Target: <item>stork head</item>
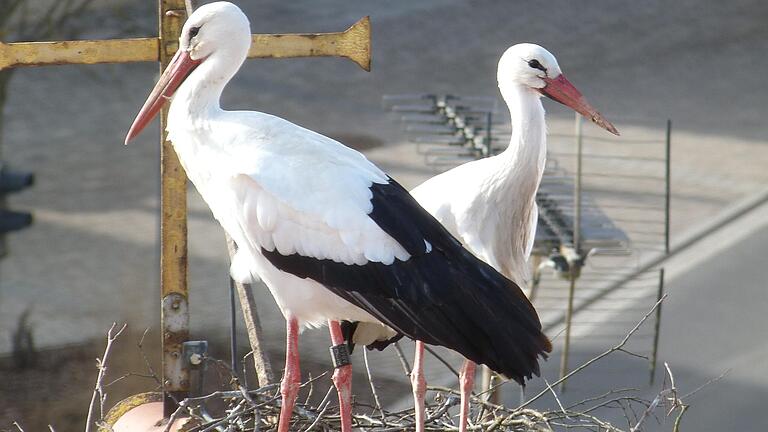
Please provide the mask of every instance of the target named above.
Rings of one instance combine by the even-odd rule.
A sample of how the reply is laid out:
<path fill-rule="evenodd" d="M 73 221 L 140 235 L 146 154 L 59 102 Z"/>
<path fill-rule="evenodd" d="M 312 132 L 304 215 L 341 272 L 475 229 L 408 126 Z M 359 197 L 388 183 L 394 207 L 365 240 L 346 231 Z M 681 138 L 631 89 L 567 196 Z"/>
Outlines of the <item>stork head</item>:
<path fill-rule="evenodd" d="M 220 1 L 204 5 L 195 10 L 183 26 L 179 42 L 180 51 L 187 53 L 192 61 L 201 62 L 211 56 L 215 56 L 239 66 L 244 61 L 251 44 L 250 24 L 246 16 L 238 6 L 225 1 Z"/>
<path fill-rule="evenodd" d="M 247 56 L 251 43 L 250 23 L 245 15 L 236 5 L 223 1 L 205 4 L 194 11 L 183 26 L 179 42 L 179 49 L 162 74 L 134 121 L 125 139 L 126 144 L 146 127 L 158 113 L 167 100 L 171 98 L 178 88 L 196 68 L 203 64 L 209 65 L 205 79 L 212 81 L 229 80 L 239 68 Z"/>
<path fill-rule="evenodd" d="M 571 108 L 613 134 L 620 135 L 615 127 L 590 105 L 578 90 L 564 76 L 556 59 L 551 53 L 539 45 L 528 43 L 521 43 L 508 48 L 502 56 L 499 62 L 497 75 L 499 86 L 503 91 L 505 87 L 515 85 L 524 87 L 548 97 Z"/>

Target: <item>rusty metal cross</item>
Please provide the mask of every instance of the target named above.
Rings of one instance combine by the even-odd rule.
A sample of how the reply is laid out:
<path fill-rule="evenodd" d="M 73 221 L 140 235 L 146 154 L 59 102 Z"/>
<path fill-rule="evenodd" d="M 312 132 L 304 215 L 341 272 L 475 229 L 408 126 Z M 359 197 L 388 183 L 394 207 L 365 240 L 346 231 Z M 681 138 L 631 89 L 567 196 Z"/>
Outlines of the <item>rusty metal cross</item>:
<path fill-rule="evenodd" d="M 162 308 L 163 374 L 164 392 L 178 400 L 186 396 L 189 390 L 189 377 L 180 354 L 183 342 L 189 337 L 187 270 L 187 228 L 186 177 L 170 144 L 166 139 L 165 127 L 167 116 L 167 107 L 161 113 L 161 236 L 160 280 Z M 181 29 L 192 3 L 181 0 L 158 0 L 159 33 L 157 37 L 128 39 L 6 43 L 0 42 L 0 69 L 44 65 L 146 62 L 151 61 L 159 62 L 161 72 L 176 52 Z M 277 58 L 331 56 L 348 58 L 367 71 L 370 70 L 370 18 L 364 17 L 344 32 L 308 34 L 253 34 L 249 58 Z"/>

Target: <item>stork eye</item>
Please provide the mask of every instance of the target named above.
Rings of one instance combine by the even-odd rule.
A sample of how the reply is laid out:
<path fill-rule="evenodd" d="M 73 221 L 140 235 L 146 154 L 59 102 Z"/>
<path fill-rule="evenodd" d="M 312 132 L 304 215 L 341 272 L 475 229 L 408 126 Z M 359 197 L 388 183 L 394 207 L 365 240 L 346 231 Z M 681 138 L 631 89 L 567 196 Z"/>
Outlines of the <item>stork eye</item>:
<path fill-rule="evenodd" d="M 200 27 L 199 26 L 197 27 L 191 27 L 189 31 L 189 35 L 190 39 L 193 38 L 198 35 L 199 31 L 200 31 Z"/>
<path fill-rule="evenodd" d="M 546 72 L 546 69 L 538 60 L 534 59 L 529 61 L 528 60 L 528 65 L 532 68 L 541 70 Z"/>

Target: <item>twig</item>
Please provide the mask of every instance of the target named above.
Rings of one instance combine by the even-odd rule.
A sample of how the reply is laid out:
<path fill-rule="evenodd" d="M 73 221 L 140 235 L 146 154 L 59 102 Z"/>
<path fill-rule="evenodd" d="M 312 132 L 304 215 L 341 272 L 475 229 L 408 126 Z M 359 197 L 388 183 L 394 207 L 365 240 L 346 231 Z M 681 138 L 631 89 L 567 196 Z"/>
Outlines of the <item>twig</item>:
<path fill-rule="evenodd" d="M 675 430 L 679 425 L 679 421 L 687 408 L 685 404 L 677 396 L 677 389 L 675 385 L 674 376 L 671 371 L 668 364 L 665 361 L 664 365 L 670 382 L 669 388 L 662 389 L 644 411 L 636 423 L 635 426 L 630 429 L 630 432 L 635 432 L 639 431 L 643 423 L 646 419 L 656 408 L 659 404 L 665 401 L 671 402 L 671 407 L 667 415 L 669 416 L 675 409 L 680 408 L 682 412 L 678 416 L 675 422 Z"/>
<path fill-rule="evenodd" d="M 600 395 L 591 397 L 580 401 L 566 407 L 567 410 L 570 410 L 580 405 L 584 405 L 591 402 L 604 399 L 609 396 L 615 394 L 622 393 L 630 391 L 637 391 L 637 388 L 623 388 L 621 389 L 616 389 L 610 390 Z"/>
<path fill-rule="evenodd" d="M 144 363 L 149 373 L 153 376 L 158 386 L 162 385 L 160 379 L 152 367 L 146 354 L 143 349 L 143 344 L 146 336 L 150 329 L 148 326 L 144 331 L 140 339 L 137 344 L 137 346 L 142 357 Z"/>
<path fill-rule="evenodd" d="M 681 421 L 683 416 L 689 407 L 688 405 L 682 405 L 680 408 L 680 412 L 676 418 L 673 425 L 673 432 L 679 432 L 680 423 Z"/>
<path fill-rule="evenodd" d="M 108 357 L 111 351 L 112 345 L 115 340 L 123 331 L 126 327 L 125 323 L 117 332 L 113 333 L 117 324 L 113 323 L 107 334 L 107 341 L 104 353 L 101 359 L 97 359 L 97 363 L 98 373 L 95 386 L 89 406 L 86 424 L 85 432 L 91 432 L 94 422 L 93 418 L 95 402 L 97 397 L 99 398 L 100 415 L 100 419 L 103 419 L 103 414 L 105 398 L 103 391 L 103 380 L 106 373 Z"/>
<path fill-rule="evenodd" d="M 620 352 L 621 352 L 628 355 L 642 359 L 648 361 L 650 361 L 649 357 L 644 355 L 639 354 L 622 348 L 619 349 L 615 351 Z"/>
<path fill-rule="evenodd" d="M 428 345 L 424 344 L 424 347 L 426 351 L 427 351 L 442 363 L 457 377 L 459 377 L 460 376 L 459 372 L 454 369 L 448 362 L 439 355 L 431 348 Z"/>
<path fill-rule="evenodd" d="M 244 400 L 238 403 L 235 408 L 231 410 L 229 414 L 225 417 L 214 422 L 207 426 L 203 429 L 201 429 L 201 432 L 208 432 L 220 425 L 229 422 L 242 412 L 244 408 L 246 401 Z"/>
<path fill-rule="evenodd" d="M 563 328 L 550 338 L 550 342 L 553 343 L 565 332 L 566 328 L 565 325 Z"/>
<path fill-rule="evenodd" d="M 299 388 L 303 388 L 309 385 L 310 386 L 316 381 L 317 381 L 326 376 L 331 372 L 327 371 L 326 371 L 315 377 L 311 377 L 311 374 L 309 377 L 307 381 L 301 384 Z"/>
<path fill-rule="evenodd" d="M 248 382 L 247 366 L 246 362 L 249 356 L 253 356 L 253 351 L 251 350 L 243 356 L 241 360 L 242 372 L 242 376 L 243 386 L 247 388 L 249 387 Z"/>
<path fill-rule="evenodd" d="M 644 316 L 625 336 L 619 344 L 609 349 L 597 356 L 591 359 L 564 376 L 553 383 L 552 385 L 555 386 L 567 380 L 572 376 L 612 353 L 617 351 L 624 347 L 631 337 L 653 313 L 660 304 L 667 298 L 667 294 L 664 294 Z M 518 409 L 526 407 L 541 397 L 549 391 L 544 389 L 529 400 L 518 406 Z"/>
<path fill-rule="evenodd" d="M 177 408 L 167 420 L 167 423 L 164 428 L 162 432 L 169 432 L 173 424 L 181 415 L 185 410 L 188 403 L 186 399 L 179 402 Z"/>
<path fill-rule="evenodd" d="M 108 383 L 103 385 L 104 388 L 109 387 L 129 377 L 134 377 L 152 379 L 157 377 L 149 374 L 144 374 L 132 372 L 128 372 L 113 380 Z"/>
<path fill-rule="evenodd" d="M 562 413 L 568 418 L 568 415 L 560 400 L 555 391 L 550 384 L 546 378 L 542 377 L 542 378 L 555 399 Z"/>
<path fill-rule="evenodd" d="M 235 282 L 235 285 L 240 303 L 241 309 L 253 355 L 255 368 L 258 380 L 258 385 L 263 386 L 274 382 L 274 376 L 269 358 L 263 347 L 263 335 L 257 311 L 256 302 L 252 292 L 250 284 L 246 284 Z M 237 246 L 230 236 L 226 234 L 226 239 L 231 261 L 237 252 Z"/>
<path fill-rule="evenodd" d="M 306 398 L 304 403 L 305 405 L 309 404 L 310 401 L 313 394 L 314 388 L 314 384 L 311 372 L 309 372 L 308 377 L 308 381 L 309 387 Z"/>
<path fill-rule="evenodd" d="M 330 403 L 328 399 L 334 387 L 330 386 L 326 394 L 320 404 L 321 409 L 319 413 L 315 419 L 303 432 L 308 432 L 314 428 L 318 424 L 325 413 Z"/>
<path fill-rule="evenodd" d="M 397 355 L 400 361 L 404 371 L 405 376 L 410 376 L 412 370 L 408 362 L 405 357 L 399 342 L 396 342 L 393 344 L 396 350 Z"/>
<path fill-rule="evenodd" d="M 375 384 L 374 384 L 368 358 L 368 350 L 364 348 L 363 352 L 364 362 L 369 383 L 374 400 L 376 408 L 379 412 L 381 416 L 382 421 L 386 426 L 386 416 L 383 410 L 377 393 Z"/>
<path fill-rule="evenodd" d="M 704 388 L 720 380 L 726 376 L 732 370 L 729 368 L 722 373 L 718 376 L 709 380 L 695 389 L 681 397 L 681 399 L 686 400 L 697 393 Z"/>

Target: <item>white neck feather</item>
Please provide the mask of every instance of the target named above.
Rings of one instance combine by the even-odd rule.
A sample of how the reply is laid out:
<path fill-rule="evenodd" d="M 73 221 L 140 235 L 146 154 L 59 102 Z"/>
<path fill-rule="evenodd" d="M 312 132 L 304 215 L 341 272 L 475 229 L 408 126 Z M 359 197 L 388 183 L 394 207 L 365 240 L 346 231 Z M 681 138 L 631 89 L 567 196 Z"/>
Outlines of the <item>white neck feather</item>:
<path fill-rule="evenodd" d="M 221 141 L 212 138 L 215 134 L 214 128 L 218 120 L 227 115 L 228 111 L 221 110 L 220 99 L 224 88 L 237 71 L 245 58 L 244 53 L 239 61 L 229 59 L 225 52 L 211 54 L 192 72 L 177 90 L 169 109 L 167 129 L 169 139 L 172 143 L 181 162 L 194 184 L 200 184 L 194 176 L 190 165 L 201 159 L 199 155 L 201 151 L 219 146 Z M 195 175 L 205 172 L 205 164 L 193 169 Z"/>
<path fill-rule="evenodd" d="M 245 58 L 244 56 L 238 61 L 228 52 L 213 53 L 199 65 L 180 86 L 173 98 L 169 111 L 169 123 L 172 127 L 174 123 L 185 122 L 191 122 L 190 126 L 194 127 L 196 123 L 212 116 L 222 111 L 220 107 L 220 99 L 224 88 L 239 69 Z"/>
<path fill-rule="evenodd" d="M 540 100 L 540 95 L 530 88 L 521 85 L 513 84 L 499 87 L 510 112 L 512 129 L 512 135 L 507 149 L 500 155 L 505 161 L 508 168 L 515 167 L 516 175 L 536 178 L 536 189 L 542 173 L 546 155 L 546 133 L 545 112 Z"/>
<path fill-rule="evenodd" d="M 544 108 L 541 103 L 540 95 L 530 88 L 517 84 L 499 86 L 512 118 L 512 134 L 507 149 L 499 155 L 500 169 L 505 171 L 503 175 L 508 181 L 513 183 L 519 197 L 526 201 L 535 195 L 544 170 L 547 152 L 547 128 L 544 118 Z"/>

